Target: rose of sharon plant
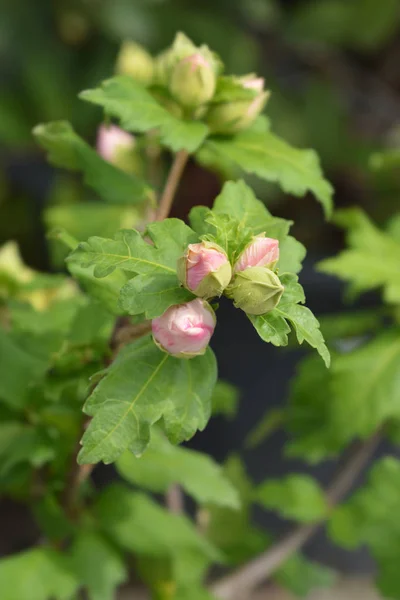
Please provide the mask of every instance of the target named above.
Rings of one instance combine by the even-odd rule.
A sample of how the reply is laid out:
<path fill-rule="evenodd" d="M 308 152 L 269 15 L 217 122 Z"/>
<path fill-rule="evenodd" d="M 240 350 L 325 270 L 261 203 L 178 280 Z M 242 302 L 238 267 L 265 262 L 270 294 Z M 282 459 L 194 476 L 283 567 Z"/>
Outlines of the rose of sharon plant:
<path fill-rule="evenodd" d="M 176 357 L 189 358 L 199 355 L 204 354 L 214 330 L 216 322 L 215 313 L 208 303 L 198 298 L 188 303 L 173 306 L 168 309 L 159 317 L 152 321 L 152 329 L 153 337 L 159 347 L 163 350 Z"/>
<path fill-rule="evenodd" d="M 133 563 L 138 575 L 156 600 L 234 600 L 242 592 L 240 571 L 219 582 L 210 582 L 211 567 L 221 562 L 225 569 L 258 552 L 262 558 L 272 541 L 250 524 L 251 503 L 281 510 L 284 517 L 315 524 L 333 512 L 316 482 L 302 475 L 254 488 L 238 457 L 231 457 L 223 468 L 209 456 L 178 445 L 204 430 L 213 414 L 235 415 L 238 394 L 231 385 L 217 380 L 219 367 L 209 343 L 225 302 L 209 304 L 223 295 L 233 303 L 261 339 L 277 348 L 288 345 L 290 332 L 317 351 L 327 367 L 331 358 L 316 318 L 307 307 L 299 276 L 306 249 L 288 233 L 292 222 L 273 216 L 243 180 L 224 181 L 212 207 L 194 206 L 186 220 L 168 217 L 188 160 L 223 173 L 243 171 L 277 184 L 296 197 L 312 192 L 330 216 L 333 190 L 323 176 L 315 152 L 294 148 L 273 134 L 260 114 L 268 98 L 263 79 L 253 74 L 242 77 L 226 74 L 221 59 L 206 46 L 197 46 L 183 34 L 178 34 L 172 45 L 155 58 L 133 42 L 125 42 L 117 59 L 116 74 L 80 97 L 105 111 L 95 150 L 64 121 L 38 126 L 33 132 L 55 165 L 78 173 L 99 198 L 82 207 L 102 216 L 81 229 L 53 233 L 53 243 L 68 246 L 67 267 L 71 277 L 30 273 L 28 278 L 19 260 L 0 270 L 1 303 L 0 359 L 0 492 L 26 502 L 40 531 L 37 546 L 0 560 L 0 600 L 24 600 L 28 587 L 34 600 L 64 600 L 86 596 L 90 600 L 114 600 Z M 307 432 L 297 443 L 297 451 L 311 447 L 315 458 L 322 440 L 335 450 L 337 441 L 324 418 L 340 409 L 340 398 L 317 411 L 324 399 L 319 392 L 308 398 L 303 386 L 291 422 L 293 432 Z M 305 593 L 311 583 L 331 580 L 330 573 L 296 553 L 275 573 L 250 565 L 242 598 L 250 598 L 252 589 L 270 575 L 296 592 Z M 334 417 L 336 423 L 349 423 L 340 433 L 342 439 L 368 437 L 371 415 L 389 415 L 396 426 L 396 400 L 381 410 L 367 409 L 362 419 Z M 97 492 L 85 481 L 98 463 L 114 463 L 121 480 Z M 392 332 L 383 341 L 391 346 L 378 368 L 392 381 L 399 337 Z M 333 394 L 342 380 L 348 407 L 347 363 L 334 371 Z M 183 492 L 191 497 L 199 523 L 186 516 Z M 323 381 L 326 369 L 312 362 L 313 381 Z M 364 372 L 374 371 L 368 353 L 362 355 Z M 391 398 L 392 386 L 382 385 L 374 391 Z M 32 296 L 39 292 L 48 298 L 39 308 Z M 392 248 L 395 242 L 377 236 L 376 243 Z M 260 429 L 271 430 L 270 413 Z M 399 286 L 387 287 L 393 300 Z M 101 578 L 92 566 L 101 563 Z M 271 420 L 286 424 L 286 416 Z M 368 395 L 361 382 L 359 395 Z M 380 378 L 371 377 L 372 388 Z"/>

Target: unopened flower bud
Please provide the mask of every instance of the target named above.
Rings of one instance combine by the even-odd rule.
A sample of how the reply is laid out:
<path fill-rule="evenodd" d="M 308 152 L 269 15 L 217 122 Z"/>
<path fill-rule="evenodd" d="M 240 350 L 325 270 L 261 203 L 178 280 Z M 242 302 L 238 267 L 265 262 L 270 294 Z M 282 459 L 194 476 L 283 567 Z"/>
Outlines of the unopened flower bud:
<path fill-rule="evenodd" d="M 248 128 L 262 111 L 270 95 L 269 91 L 264 91 L 264 79 L 250 75 L 235 79 L 238 89 L 238 98 L 217 103 L 211 106 L 207 114 L 207 122 L 210 128 L 214 133 L 229 134 L 237 133 Z M 252 96 L 247 99 L 242 97 L 245 91 L 253 92 Z"/>
<path fill-rule="evenodd" d="M 264 237 L 264 233 L 255 237 L 243 251 L 234 266 L 234 272 L 244 271 L 246 269 L 250 267 L 266 267 L 270 269 L 274 268 L 279 258 L 279 244 L 278 240 L 272 238 Z"/>
<path fill-rule="evenodd" d="M 227 293 L 228 297 L 232 298 L 236 307 L 241 309 L 248 314 L 255 315 L 261 315 L 269 312 L 275 308 L 279 303 L 283 293 L 284 288 L 276 274 L 271 270 L 264 267 L 251 267 L 243 271 L 237 273 L 232 283 L 227 289 Z"/>
<path fill-rule="evenodd" d="M 200 298 L 196 299 L 184 304 L 179 305 L 175 305 L 169 308 L 159 317 L 152 320 L 152 327 L 153 339 L 160 349 L 176 357 L 187 358 L 191 358 L 195 356 L 204 354 L 208 345 L 216 324 L 216 319 L 214 311 L 208 303 Z"/>
<path fill-rule="evenodd" d="M 178 268 L 177 266 L 178 277 L 182 284 L 196 295 L 206 299 L 221 295 L 230 282 L 232 274 L 232 270 L 227 256 L 223 249 L 219 246 L 210 242 L 203 241 L 203 242 L 189 245 L 185 253 L 178 261 Z"/>
<path fill-rule="evenodd" d="M 134 137 L 117 126 L 113 125 L 101 125 L 98 130 L 97 141 L 96 147 L 99 154 L 108 162 L 114 163 L 117 156 L 120 151 L 130 150 L 134 147 L 135 143 Z"/>
<path fill-rule="evenodd" d="M 169 88 L 172 95 L 179 103 L 186 107 L 195 108 L 206 103 L 213 97 L 216 86 L 216 75 L 212 64 L 203 56 L 201 52 L 197 52 L 180 60 L 174 67 L 171 73 Z"/>
<path fill-rule="evenodd" d="M 116 72 L 119 74 L 127 75 L 144 85 L 148 85 L 152 82 L 154 71 L 154 62 L 152 56 L 140 45 L 132 41 L 128 40 L 122 44 L 116 63 Z"/>

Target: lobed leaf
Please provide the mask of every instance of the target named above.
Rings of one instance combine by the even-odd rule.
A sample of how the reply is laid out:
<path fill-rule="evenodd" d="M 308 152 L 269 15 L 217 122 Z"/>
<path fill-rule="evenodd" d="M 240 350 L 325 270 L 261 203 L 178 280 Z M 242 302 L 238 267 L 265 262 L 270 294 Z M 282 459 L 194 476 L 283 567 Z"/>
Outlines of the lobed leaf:
<path fill-rule="evenodd" d="M 302 196 L 311 191 L 321 203 L 327 218 L 331 215 L 333 203 L 332 198 L 333 190 L 331 185 L 323 176 L 316 153 L 312 150 L 300 150 L 292 147 L 282 139 L 268 131 L 246 131 L 229 138 L 213 136 L 207 140 L 197 156 L 200 162 L 204 162 L 208 166 L 212 165 L 214 158 L 218 161 L 228 161 L 240 167 L 243 171 L 255 174 L 264 179 L 278 183 L 286 193 Z"/>
<path fill-rule="evenodd" d="M 191 120 L 181 120 L 175 117 L 159 104 L 149 91 L 129 76 L 118 76 L 103 82 L 101 87 L 91 90 L 84 91 L 79 95 L 82 99 L 103 107 L 108 115 L 119 118 L 123 129 L 134 132 L 144 132 L 155 129 L 159 130 L 161 142 L 175 152 L 184 149 L 191 153 L 195 151 L 202 143 L 208 134 L 208 127 L 202 122 Z"/>
<path fill-rule="evenodd" d="M 96 237 L 92 237 L 86 242 L 80 243 L 67 259 L 69 265 L 78 265 L 83 268 L 94 266 L 94 276 L 99 277 L 105 277 L 111 273 L 117 268 L 130 272 L 146 275 L 161 274 L 175 274 L 177 259 L 182 255 L 188 244 L 197 241 L 197 235 L 179 219 L 167 219 L 161 222 L 156 222 L 149 225 L 147 232 L 152 241 L 153 245 L 146 242 L 137 230 L 122 230 L 116 234 L 113 240 Z"/>
<path fill-rule="evenodd" d="M 150 443 L 150 427 L 161 419 L 167 435 L 171 442 L 178 443 L 192 437 L 197 429 L 203 429 L 209 420 L 211 412 L 211 397 L 216 378 L 216 363 L 211 348 L 202 356 L 187 360 L 176 358 L 159 350 L 149 336 L 125 347 L 107 370 L 105 376 L 98 384 L 84 406 L 85 412 L 94 417 L 82 439 L 83 447 L 79 456 L 79 463 L 93 463 L 101 460 L 106 463 L 114 461 L 125 449 L 130 448 L 134 454 L 141 455 Z"/>

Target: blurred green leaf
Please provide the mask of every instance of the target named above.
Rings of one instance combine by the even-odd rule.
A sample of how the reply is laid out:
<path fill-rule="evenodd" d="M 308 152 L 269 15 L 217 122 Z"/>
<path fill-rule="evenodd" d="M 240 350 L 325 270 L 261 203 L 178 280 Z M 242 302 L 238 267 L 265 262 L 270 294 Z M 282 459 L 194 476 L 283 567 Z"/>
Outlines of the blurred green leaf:
<path fill-rule="evenodd" d="M 376 583 L 381 593 L 386 597 L 395 599 L 400 598 L 400 576 L 398 566 L 400 558 L 400 530 L 397 519 L 392 518 L 396 514 L 400 499 L 400 463 L 395 457 L 385 457 L 375 463 L 371 470 L 367 484 L 352 496 L 349 500 L 334 511 L 328 526 L 328 532 L 334 542 L 348 549 L 352 549 L 362 544 L 366 544 L 377 562 L 379 569 Z"/>
<path fill-rule="evenodd" d="M 400 243 L 392 237 L 377 228 L 369 219 L 361 209 L 357 208 L 339 210 L 335 216 L 335 222 L 347 230 L 347 242 L 350 248 L 345 250 L 335 257 L 324 260 L 318 264 L 318 270 L 336 276 L 349 282 L 351 293 L 354 295 L 383 286 L 383 296 L 386 303 L 400 303 L 400 271 L 399 267 Z"/>
<path fill-rule="evenodd" d="M 79 581 L 73 573 L 65 556 L 53 550 L 43 547 L 29 550 L 0 559 L 0 587 L 2 595 L 2 600 L 21 600 L 27 598 L 31 600 L 48 600 L 52 597 L 56 600 L 69 600 L 79 586 Z"/>
<path fill-rule="evenodd" d="M 269 436 L 277 430 L 283 425 L 285 417 L 284 411 L 277 409 L 273 409 L 267 411 L 263 417 L 259 420 L 255 426 L 246 437 L 246 447 L 253 448 L 257 447 L 261 443 Z"/>
<path fill-rule="evenodd" d="M 128 571 L 120 555 L 109 542 L 96 532 L 82 531 L 76 537 L 73 542 L 71 550 L 71 561 L 73 570 L 79 580 L 80 584 L 87 591 L 89 600 L 114 600 L 115 596 L 116 588 L 128 578 Z"/>
<path fill-rule="evenodd" d="M 255 500 L 265 508 L 279 512 L 283 517 L 306 523 L 312 523 L 324 519 L 328 511 L 328 506 L 323 492 L 318 484 L 311 476 L 299 474 L 292 474 L 280 479 L 270 479 L 259 485 L 255 492 Z"/>
<path fill-rule="evenodd" d="M 240 391 L 235 386 L 228 382 L 222 380 L 218 380 L 214 388 L 211 401 L 212 403 L 212 411 L 213 415 L 223 415 L 230 419 L 234 418 L 237 412 L 239 401 Z"/>
<path fill-rule="evenodd" d="M 207 455 L 187 448 L 172 445 L 159 430 L 153 427 L 150 445 L 142 457 L 136 458 L 131 452 L 126 452 L 117 460 L 116 467 L 120 474 L 128 481 L 155 492 L 164 492 L 174 483 L 178 484 L 199 503 L 211 503 L 234 508 L 239 508 L 239 500 L 235 489 L 224 475 L 221 467 Z"/>
<path fill-rule="evenodd" d="M 337 574 L 331 569 L 319 563 L 306 559 L 303 555 L 296 553 L 289 558 L 277 571 L 274 577 L 275 581 L 298 597 L 307 598 L 312 591 L 333 586 L 337 578 Z"/>
<path fill-rule="evenodd" d="M 65 121 L 56 121 L 52 123 L 37 125 L 33 132 L 38 142 L 48 153 L 49 161 L 56 166 L 83 173 L 85 183 L 92 188 L 107 202 L 118 204 L 141 204 L 150 194 L 150 187 L 132 174 L 128 174 L 106 161 L 82 139 L 75 133 L 71 125 Z"/>
<path fill-rule="evenodd" d="M 184 516 L 174 514 L 160 506 L 148 497 L 141 493 L 134 492 L 121 485 L 113 485 L 105 490 L 100 496 L 94 509 L 102 529 L 117 545 L 126 550 L 142 556 L 149 556 L 173 559 L 174 580 L 183 583 L 192 581 L 194 576 L 197 580 L 198 570 L 211 561 L 221 561 L 221 555 L 215 547 L 200 535 L 189 519 Z"/>

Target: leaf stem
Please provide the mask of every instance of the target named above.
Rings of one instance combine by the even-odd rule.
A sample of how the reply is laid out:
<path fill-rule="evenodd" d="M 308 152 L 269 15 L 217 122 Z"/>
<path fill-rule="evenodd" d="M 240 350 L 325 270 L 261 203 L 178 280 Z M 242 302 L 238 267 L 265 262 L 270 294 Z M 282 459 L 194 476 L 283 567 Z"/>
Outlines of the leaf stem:
<path fill-rule="evenodd" d="M 324 521 L 297 527 L 269 549 L 232 573 L 222 578 L 211 586 L 211 591 L 219 600 L 234 600 L 250 597 L 255 588 L 261 584 L 295 552 L 301 548 L 317 531 Z M 369 439 L 356 445 L 348 459 L 339 470 L 336 476 L 326 491 L 327 504 L 332 508 L 350 491 L 356 478 L 367 464 L 377 447 L 381 439 L 381 432 L 377 432 Z"/>
<path fill-rule="evenodd" d="M 157 212 L 155 218 L 156 221 L 160 221 L 168 217 L 178 185 L 189 157 L 187 150 L 179 150 L 176 154 L 170 171 L 163 191 L 160 200 Z"/>

